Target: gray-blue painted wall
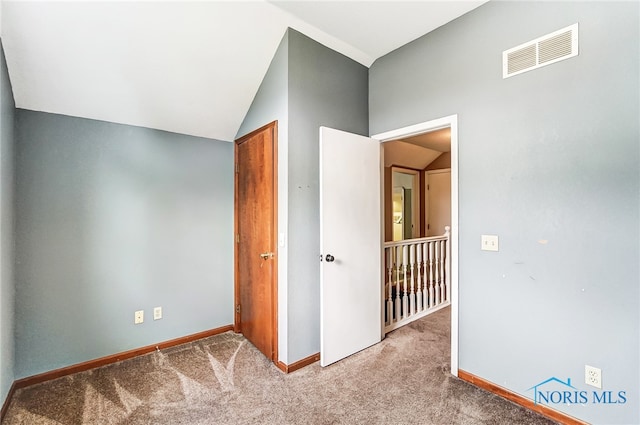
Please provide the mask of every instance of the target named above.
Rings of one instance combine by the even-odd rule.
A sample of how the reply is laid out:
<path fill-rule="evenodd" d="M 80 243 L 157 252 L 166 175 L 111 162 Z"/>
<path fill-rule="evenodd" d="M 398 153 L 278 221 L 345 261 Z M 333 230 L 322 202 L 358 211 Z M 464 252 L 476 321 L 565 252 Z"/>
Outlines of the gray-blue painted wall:
<path fill-rule="evenodd" d="M 277 125 L 278 211 L 278 232 L 286 235 L 287 219 L 287 181 L 288 116 L 288 96 L 289 36 L 286 31 L 276 51 L 268 69 L 236 136 L 237 139 L 273 121 L 277 121 Z M 278 360 L 288 365 L 288 348 L 287 331 L 288 327 L 287 300 L 287 273 L 278 273 Z M 278 270 L 287 270 L 287 251 L 284 246 L 277 249 Z"/>
<path fill-rule="evenodd" d="M 290 364 L 320 351 L 319 260 L 319 126 L 326 126 L 365 135 L 368 133 L 368 72 L 367 68 L 290 28 L 285 35 L 238 134 L 243 135 L 275 119 L 279 120 L 278 132 L 279 230 L 287 246 L 279 248 L 279 360 Z"/>
<path fill-rule="evenodd" d="M 100 357 L 230 324 L 233 320 L 233 151 L 230 143 L 111 123 L 18 109 L 16 123 L 16 344 L 16 379 Z M 145 322 L 139 326 L 133 323 L 134 310 L 145 310 Z M 151 310 L 156 306 L 163 306 L 163 319 L 154 322 Z"/>
<path fill-rule="evenodd" d="M 9 78 L 2 45 L 0 40 L 0 405 L 2 405 L 14 380 L 14 251 L 13 199 L 14 169 L 13 153 L 14 147 L 14 115 L 15 107 L 11 85 Z"/>
<path fill-rule="evenodd" d="M 289 30 L 289 132 L 288 155 L 288 266 L 289 361 L 294 362 L 318 352 L 320 348 L 320 321 L 319 202 L 319 127 L 324 126 L 363 135 L 368 135 L 368 68 L 332 50 L 294 30 Z"/>
<path fill-rule="evenodd" d="M 639 207 L 640 179 L 639 82 L 640 6 L 639 2 L 491 2 L 376 61 L 370 69 L 370 130 L 373 134 L 457 113 L 459 120 L 459 352 L 460 368 L 532 399 L 532 386 L 552 377 L 570 379 L 577 388 L 590 392 L 587 405 L 553 405 L 557 409 L 593 423 L 639 423 L 640 354 Z M 580 56 L 507 79 L 502 78 L 501 52 L 505 50 L 579 21 Z M 590 388 L 584 384 L 584 364 L 602 368 L 604 390 L 627 392 L 627 402 L 622 405 L 594 405 Z M 500 252 L 480 251 L 480 234 L 500 235 Z"/>
<path fill-rule="evenodd" d="M 269 67 L 237 133 L 236 138 L 239 138 L 273 121 L 278 121 L 279 127 L 279 136 L 283 128 L 286 133 L 288 116 L 288 65 L 289 39 L 287 30 L 284 35 L 274 55 Z"/>

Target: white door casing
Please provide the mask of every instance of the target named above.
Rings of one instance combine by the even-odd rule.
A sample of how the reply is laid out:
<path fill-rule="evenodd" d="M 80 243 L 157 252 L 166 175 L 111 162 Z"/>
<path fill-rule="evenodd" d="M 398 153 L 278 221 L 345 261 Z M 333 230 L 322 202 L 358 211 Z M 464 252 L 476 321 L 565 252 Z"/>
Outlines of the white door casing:
<path fill-rule="evenodd" d="M 382 302 L 382 258 L 383 232 L 381 184 L 382 170 L 380 141 L 373 139 L 321 126 L 320 131 L 320 251 L 322 260 L 320 269 L 321 289 L 321 351 L 320 364 L 324 367 L 381 341 L 383 331 Z"/>
<path fill-rule="evenodd" d="M 459 361 L 459 354 L 458 291 L 458 118 L 456 114 L 444 117 L 373 135 L 374 139 L 384 142 L 410 137 L 443 128 L 449 127 L 451 131 L 451 232 L 450 240 L 451 248 L 451 261 L 450 265 L 451 281 L 451 374 L 458 377 Z"/>

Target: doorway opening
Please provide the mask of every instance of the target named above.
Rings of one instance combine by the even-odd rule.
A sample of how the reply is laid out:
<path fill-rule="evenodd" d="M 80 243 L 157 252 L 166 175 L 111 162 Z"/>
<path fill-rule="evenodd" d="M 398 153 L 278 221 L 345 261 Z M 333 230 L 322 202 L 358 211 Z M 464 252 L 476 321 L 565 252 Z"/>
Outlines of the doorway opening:
<path fill-rule="evenodd" d="M 431 223 L 437 219 L 439 223 L 443 214 L 439 212 L 429 214 L 429 202 L 430 177 L 441 173 L 431 181 L 444 180 L 443 175 L 449 175 L 449 231 L 445 231 L 447 243 L 437 247 L 434 242 L 434 252 L 440 249 L 440 258 L 446 256 L 448 270 L 442 272 L 448 279 L 447 284 L 438 296 L 436 284 L 434 293 L 435 307 L 444 300 L 443 306 L 451 305 L 451 374 L 458 376 L 458 151 L 458 133 L 457 114 L 371 136 L 383 143 L 384 155 L 384 177 L 382 182 L 383 192 L 385 241 L 393 241 L 393 203 L 392 166 L 420 170 L 420 179 L 423 196 L 419 205 L 420 237 L 428 237 L 430 230 L 439 235 L 440 224 L 435 224 L 433 230 Z M 398 274 L 398 280 L 404 280 L 404 296 L 406 300 L 397 310 L 402 314 L 407 311 L 413 311 L 413 307 L 410 303 L 411 297 L 407 296 L 407 276 Z M 410 264 L 412 255 L 408 249 L 401 250 L 398 255 L 398 250 L 392 251 L 396 261 Z M 427 164 L 409 162 L 419 157 L 418 151 Z M 428 139 L 432 139 L 429 143 L 431 152 L 421 152 L 427 148 L 424 142 Z M 422 306 L 430 307 L 431 299 L 425 297 Z M 444 202 L 439 198 L 432 201 L 433 207 Z M 427 248 L 423 255 L 432 252 Z M 427 293 L 430 297 L 430 289 L 427 285 Z M 416 303 L 419 307 L 420 302 L 416 296 Z M 413 258 L 418 257 L 417 250 Z M 388 293 L 393 294 L 392 288 Z M 431 172 L 436 170 L 440 173 Z"/>

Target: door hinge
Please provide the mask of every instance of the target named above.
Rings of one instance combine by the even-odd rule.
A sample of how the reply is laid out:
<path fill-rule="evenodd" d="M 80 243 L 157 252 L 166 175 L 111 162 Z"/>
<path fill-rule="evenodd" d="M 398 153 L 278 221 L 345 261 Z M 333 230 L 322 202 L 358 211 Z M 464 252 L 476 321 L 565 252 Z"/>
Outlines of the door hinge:
<path fill-rule="evenodd" d="M 430 224 L 427 224 L 427 229 L 430 230 Z"/>
<path fill-rule="evenodd" d="M 238 173 L 239 173 L 239 164 L 235 164 L 235 172 Z"/>
<path fill-rule="evenodd" d="M 239 304 L 237 304 L 236 309 L 236 313 L 239 314 L 240 314 L 241 310 L 241 305 Z"/>
<path fill-rule="evenodd" d="M 237 234 L 236 237 L 236 243 L 239 243 L 240 241 L 239 234 Z"/>
<path fill-rule="evenodd" d="M 427 186 L 427 190 L 430 190 L 430 186 L 428 184 Z"/>

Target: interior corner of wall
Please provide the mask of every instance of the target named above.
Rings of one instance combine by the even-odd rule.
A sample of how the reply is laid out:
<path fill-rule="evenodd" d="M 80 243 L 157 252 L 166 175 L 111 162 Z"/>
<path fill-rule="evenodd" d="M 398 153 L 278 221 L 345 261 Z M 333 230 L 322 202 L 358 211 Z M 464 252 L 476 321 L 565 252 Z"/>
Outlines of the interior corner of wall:
<path fill-rule="evenodd" d="M 278 120 L 278 186 L 277 190 L 278 202 L 278 280 L 278 331 L 278 360 L 288 365 L 288 253 L 288 137 L 288 120 L 285 116 Z M 284 243 L 285 244 L 281 244 L 281 235 Z"/>

